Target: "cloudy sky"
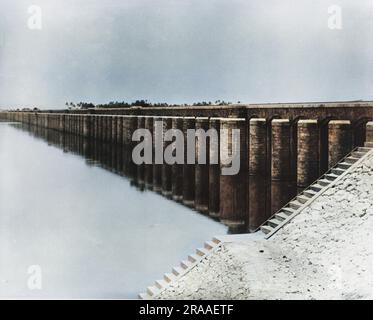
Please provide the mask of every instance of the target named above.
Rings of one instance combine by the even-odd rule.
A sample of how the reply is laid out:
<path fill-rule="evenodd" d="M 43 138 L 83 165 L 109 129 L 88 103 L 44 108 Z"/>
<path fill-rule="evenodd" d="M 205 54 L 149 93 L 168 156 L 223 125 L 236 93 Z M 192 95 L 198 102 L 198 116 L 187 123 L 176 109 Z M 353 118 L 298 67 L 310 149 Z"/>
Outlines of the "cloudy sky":
<path fill-rule="evenodd" d="M 0 0 L 0 106 L 4 108 L 30 106 L 57 108 L 63 106 L 66 101 L 84 101 L 98 103 L 119 100 L 147 99 L 154 102 L 185 103 L 220 99 L 235 102 L 287 102 L 373 99 L 373 1 L 365 0 L 132 0 Z M 328 8 L 333 5 L 339 5 L 342 10 L 342 29 L 329 29 L 330 15 Z M 42 9 L 42 30 L 29 29 L 29 19 L 34 16 L 27 11 L 32 4 Z"/>

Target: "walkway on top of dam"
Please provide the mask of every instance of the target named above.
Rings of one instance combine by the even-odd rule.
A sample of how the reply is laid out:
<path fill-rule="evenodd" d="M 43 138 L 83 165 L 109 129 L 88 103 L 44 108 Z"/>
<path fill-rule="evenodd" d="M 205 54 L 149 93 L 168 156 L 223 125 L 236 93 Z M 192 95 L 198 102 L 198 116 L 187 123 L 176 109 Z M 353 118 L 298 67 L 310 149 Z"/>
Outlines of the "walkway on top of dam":
<path fill-rule="evenodd" d="M 292 120 L 310 118 L 321 120 L 326 119 L 344 119 L 349 120 L 354 124 L 359 125 L 359 121 L 368 118 L 373 120 L 373 101 L 338 101 L 336 102 L 309 102 L 287 103 L 264 103 L 242 104 L 208 105 L 185 105 L 169 106 L 165 107 L 161 106 L 137 107 L 136 106 L 123 108 L 94 108 L 88 109 L 66 110 L 49 109 L 51 110 L 38 110 L 38 112 L 50 113 L 91 114 L 124 115 L 142 115 L 165 116 L 198 116 L 221 117 L 243 117 L 247 119 L 258 117 L 270 119 L 273 118 L 288 118 Z"/>

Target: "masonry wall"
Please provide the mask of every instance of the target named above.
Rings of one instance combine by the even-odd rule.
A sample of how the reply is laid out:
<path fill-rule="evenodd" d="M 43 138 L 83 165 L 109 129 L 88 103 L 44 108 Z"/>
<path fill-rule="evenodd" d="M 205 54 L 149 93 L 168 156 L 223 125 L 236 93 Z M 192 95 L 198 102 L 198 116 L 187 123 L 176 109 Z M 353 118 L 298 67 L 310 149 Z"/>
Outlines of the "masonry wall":
<path fill-rule="evenodd" d="M 122 109 L 39 112 L 0 112 L 0 120 L 21 122 L 30 126 L 53 130 L 63 133 L 76 135 L 84 139 L 91 139 L 105 144 L 105 152 L 109 152 L 114 145 L 124 150 L 119 159 L 124 163 L 118 165 L 144 188 L 150 189 L 193 208 L 233 226 L 243 226 L 249 230 L 255 230 L 265 221 L 273 210 L 284 205 L 288 198 L 281 191 L 284 185 L 295 184 L 301 188 L 306 187 L 337 162 L 356 146 L 362 146 L 366 140 L 373 143 L 373 107 L 368 103 L 347 103 L 345 104 L 326 104 L 263 105 L 211 107 L 138 108 Z M 137 128 L 146 128 L 151 130 L 151 140 L 153 151 L 157 139 L 154 126 L 157 121 L 163 121 L 162 133 L 171 128 L 177 129 L 186 137 L 187 129 L 200 128 L 224 128 L 241 130 L 241 168 L 238 176 L 230 177 L 221 175 L 222 163 L 211 165 L 175 165 L 157 164 L 133 165 L 131 158 L 132 150 L 135 145 L 131 137 Z M 261 202 L 253 201 L 253 197 L 271 197 L 271 208 L 265 206 L 265 199 Z M 265 195 L 266 185 L 262 183 L 267 179 L 273 182 L 269 196 Z"/>

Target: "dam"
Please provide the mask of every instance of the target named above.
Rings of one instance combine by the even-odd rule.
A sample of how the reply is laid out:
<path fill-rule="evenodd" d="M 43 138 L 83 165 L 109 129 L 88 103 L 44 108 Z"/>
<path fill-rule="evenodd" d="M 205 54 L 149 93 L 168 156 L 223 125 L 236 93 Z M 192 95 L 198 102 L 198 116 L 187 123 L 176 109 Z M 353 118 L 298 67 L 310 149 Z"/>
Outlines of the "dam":
<path fill-rule="evenodd" d="M 0 119 L 21 123 L 24 130 L 31 131 L 35 135 L 63 148 L 67 145 L 80 155 L 98 162 L 106 169 L 127 177 L 139 190 L 151 190 L 197 211 L 228 226 L 230 233 L 253 232 L 299 192 L 308 186 L 350 152 L 354 147 L 363 146 L 372 133 L 373 102 L 335 102 L 329 103 L 269 104 L 211 106 L 189 106 L 110 109 L 24 111 L 0 112 Z M 163 133 L 172 128 L 181 130 L 186 138 L 187 129 L 193 129 L 240 130 L 240 155 L 241 165 L 238 173 L 230 176 L 221 174 L 224 165 L 220 158 L 218 164 L 147 164 L 135 165 L 132 160 L 132 151 L 135 145 L 132 136 L 136 129 L 147 129 L 154 134 L 154 124 L 158 121 L 163 122 Z M 167 148 L 167 143 L 163 143 L 163 148 Z M 153 153 L 155 147 L 153 138 Z"/>

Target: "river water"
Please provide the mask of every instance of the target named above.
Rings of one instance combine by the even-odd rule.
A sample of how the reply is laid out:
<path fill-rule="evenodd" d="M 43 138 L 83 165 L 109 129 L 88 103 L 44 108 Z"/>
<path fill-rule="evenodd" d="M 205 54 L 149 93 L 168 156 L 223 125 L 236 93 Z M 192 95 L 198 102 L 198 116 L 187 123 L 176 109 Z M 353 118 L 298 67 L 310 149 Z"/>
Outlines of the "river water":
<path fill-rule="evenodd" d="M 127 178 L 103 168 L 97 163 L 59 146 L 40 138 L 18 125 L 0 122 L 0 298 L 134 298 L 156 279 L 162 278 L 163 274 L 214 235 L 227 233 L 227 227 L 178 203 L 167 199 L 153 192 L 138 190 Z"/>

